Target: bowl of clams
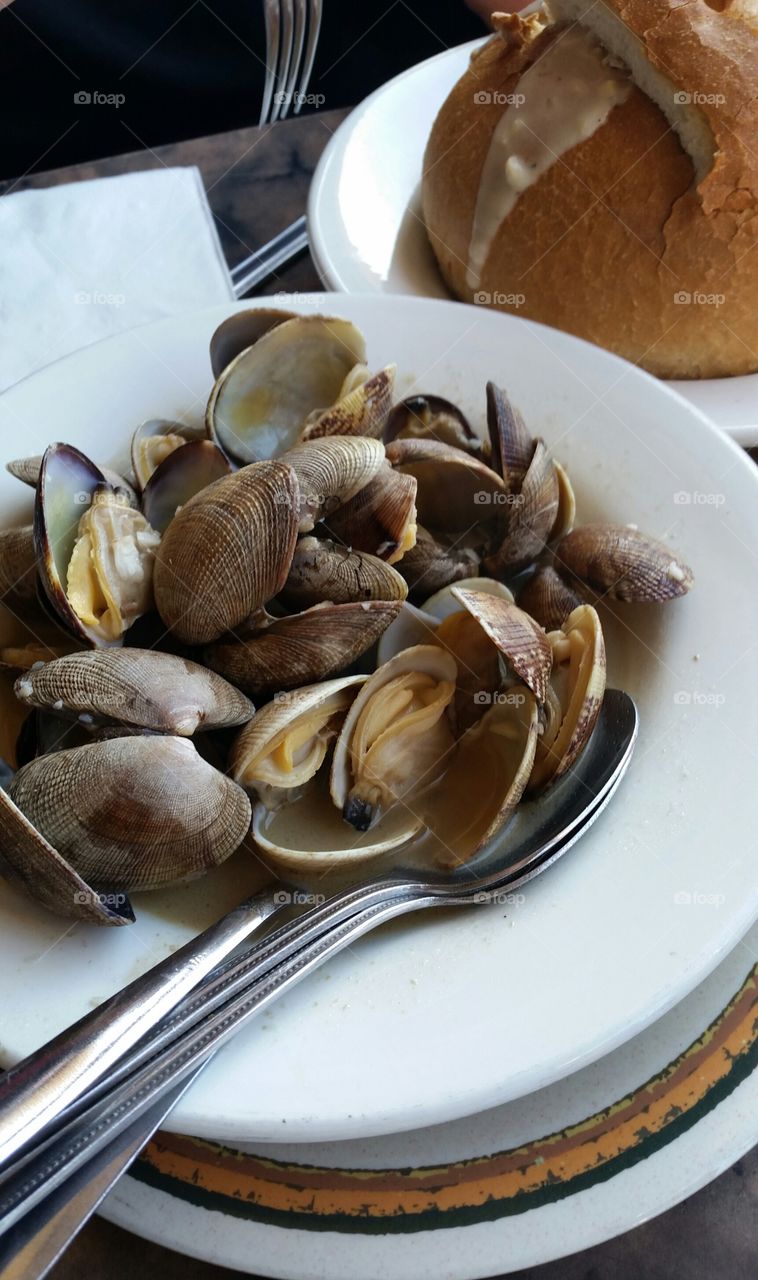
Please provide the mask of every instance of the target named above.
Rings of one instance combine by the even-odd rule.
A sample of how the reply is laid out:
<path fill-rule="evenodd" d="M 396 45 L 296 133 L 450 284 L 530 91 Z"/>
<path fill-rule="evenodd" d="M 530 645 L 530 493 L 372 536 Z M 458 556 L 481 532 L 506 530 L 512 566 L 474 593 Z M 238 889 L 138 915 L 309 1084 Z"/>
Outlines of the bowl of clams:
<path fill-rule="evenodd" d="M 758 618 L 752 584 L 758 527 L 755 477 L 748 462 L 693 409 L 641 371 L 572 337 L 483 308 L 426 299 L 317 294 L 288 296 L 169 319 L 92 346 L 36 374 L 0 397 L 0 861 L 0 983 L 4 1012 L 2 1061 L 20 1058 L 260 887 L 277 889 L 298 910 L 341 886 L 404 867 L 463 876 L 506 850 L 582 767 L 607 687 L 628 691 L 640 710 L 639 740 L 625 786 L 569 856 L 515 900 L 382 929 L 331 963 L 246 1031 L 215 1061 L 173 1115 L 175 1128 L 208 1137 L 279 1140 L 300 1141 L 394 1131 L 486 1108 L 539 1086 L 620 1043 L 692 987 L 749 925 L 758 905 L 749 857 L 715 857 L 726 827 L 736 852 L 752 847 L 749 754 L 738 749 L 758 704 L 749 658 Z M 456 1024 L 439 1014 L 452 1001 Z"/>
<path fill-rule="evenodd" d="M 214 329 L 209 346 L 213 380 L 202 425 L 155 417 L 138 423 L 129 442 L 129 468 L 119 473 L 65 440 L 7 463 L 9 474 L 35 492 L 31 523 L 0 531 L 2 601 L 29 627 L 27 641 L 0 648 L 0 663 L 15 674 L 13 696 L 25 711 L 0 807 L 0 832 L 6 874 L 51 911 L 103 925 L 120 926 L 134 919 L 130 893 L 182 885 L 215 869 L 247 842 L 274 876 L 368 870 L 377 857 L 409 852 L 421 865 L 459 867 L 506 834 L 519 803 L 534 800 L 569 771 L 592 737 L 606 685 L 606 648 L 597 599 L 663 607 L 692 588 L 693 572 L 678 553 L 634 524 L 581 520 L 569 471 L 525 419 L 504 385 L 489 379 L 481 389 L 482 413 L 475 427 L 457 403 L 432 391 L 398 396 L 396 364 L 372 368 L 362 330 L 338 315 L 258 308 L 239 311 Z"/>

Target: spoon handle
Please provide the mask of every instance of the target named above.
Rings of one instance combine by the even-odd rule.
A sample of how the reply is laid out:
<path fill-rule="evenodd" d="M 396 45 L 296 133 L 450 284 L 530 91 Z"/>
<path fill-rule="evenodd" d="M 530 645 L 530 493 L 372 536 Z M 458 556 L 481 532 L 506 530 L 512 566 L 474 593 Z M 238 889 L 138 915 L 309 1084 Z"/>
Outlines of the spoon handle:
<path fill-rule="evenodd" d="M 197 937 L 116 994 L 10 1070 L 0 1080 L 0 1172 L 51 1125 L 61 1113 L 108 1072 L 116 1062 L 180 1002 L 243 941 L 280 908 L 275 895 L 267 891 L 246 900 Z"/>

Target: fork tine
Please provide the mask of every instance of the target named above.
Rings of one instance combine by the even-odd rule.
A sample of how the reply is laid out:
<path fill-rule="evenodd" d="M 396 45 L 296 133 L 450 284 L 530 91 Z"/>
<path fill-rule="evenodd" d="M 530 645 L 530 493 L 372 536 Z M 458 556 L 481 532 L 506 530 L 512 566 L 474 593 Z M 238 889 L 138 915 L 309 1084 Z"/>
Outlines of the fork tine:
<path fill-rule="evenodd" d="M 292 107 L 304 49 L 307 11 L 306 6 L 306 0 L 294 0 L 294 32 L 291 62 L 285 88 L 285 96 L 284 103 L 279 112 L 279 119 L 284 119 Z"/>
<path fill-rule="evenodd" d="M 322 0 L 307 0 L 309 16 L 307 44 L 305 57 L 297 93 L 297 100 L 294 107 L 294 114 L 299 114 L 310 81 L 320 30 L 322 11 Z"/>
<path fill-rule="evenodd" d="M 262 126 L 269 123 L 280 50 L 280 34 L 281 26 L 280 19 L 279 0 L 264 0 L 264 8 L 266 39 L 266 70 L 263 99 L 259 124 Z"/>
<path fill-rule="evenodd" d="M 276 91 L 274 95 L 274 105 L 271 117 L 272 123 L 286 114 L 288 103 L 286 95 L 286 86 L 289 79 L 293 45 L 293 0 L 280 0 L 281 36 L 280 58 L 277 79 Z"/>

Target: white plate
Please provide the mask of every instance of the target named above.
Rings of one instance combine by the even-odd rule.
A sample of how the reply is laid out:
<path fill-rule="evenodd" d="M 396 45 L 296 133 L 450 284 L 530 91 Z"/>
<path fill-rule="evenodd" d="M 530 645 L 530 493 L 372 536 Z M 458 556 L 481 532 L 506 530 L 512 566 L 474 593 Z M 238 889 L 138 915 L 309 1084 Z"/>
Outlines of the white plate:
<path fill-rule="evenodd" d="M 503 1107 L 443 1126 L 366 1141 L 238 1150 L 161 1133 L 106 1201 L 102 1211 L 107 1219 L 169 1248 L 220 1265 L 291 1280 L 426 1280 L 432 1275 L 467 1280 L 532 1267 L 597 1244 L 638 1225 L 687 1197 L 741 1157 L 758 1139 L 758 1032 L 752 1012 L 758 976 L 758 927 L 696 991 L 633 1041 L 572 1077 Z M 723 1186 L 698 1239 L 684 1237 L 672 1251 L 671 1221 L 659 1221 L 641 1244 L 654 1255 L 659 1242 L 683 1262 L 697 1246 L 701 1274 L 720 1274 L 733 1228 L 727 1211 L 714 1218 L 729 1189 Z"/>
<path fill-rule="evenodd" d="M 366 98 L 334 133 L 317 166 L 310 191 L 308 217 L 311 252 L 325 287 L 357 293 L 376 292 L 446 298 L 450 296 L 439 274 L 421 219 L 419 188 L 424 147 L 437 111 L 466 66 L 472 49 L 480 42 L 475 41 L 448 50 L 402 73 Z M 672 386 L 740 443 L 758 445 L 758 374 L 733 378 L 672 382 Z"/>
<path fill-rule="evenodd" d="M 307 313 L 322 308 L 354 319 L 366 333 L 372 366 L 398 359 L 402 388 L 446 393 L 480 421 L 487 376 L 507 384 L 533 430 L 553 444 L 575 480 L 581 517 L 632 521 L 666 540 L 695 567 L 696 587 L 689 596 L 664 608 L 630 609 L 605 617 L 610 681 L 630 691 L 640 704 L 641 730 L 635 761 L 615 803 L 570 856 L 532 884 L 519 906 L 436 915 L 365 940 L 290 994 L 227 1048 L 172 1116 L 172 1128 L 214 1138 L 305 1141 L 395 1132 L 470 1114 L 534 1090 L 598 1058 L 657 1018 L 705 976 L 758 916 L 752 727 L 758 720 L 754 646 L 758 627 L 754 548 L 758 545 L 758 474 L 746 456 L 679 397 L 629 365 L 571 337 L 480 308 L 423 299 L 313 295 L 281 301 Z M 242 892 L 251 879 L 249 861 L 241 858 L 186 889 L 137 897 L 138 925 L 115 932 L 69 926 L 7 889 L 0 900 L 0 994 L 3 1061 L 23 1055 L 167 952 Z M 210 385 L 207 338 L 228 307 L 160 322 L 77 353 L 13 388 L 0 401 L 0 437 L 5 457 L 39 450 L 52 438 L 69 439 L 104 462 L 121 462 L 132 426 L 147 416 L 199 418 Z M 4 473 L 0 478 L 0 504 L 9 519 L 29 517 L 29 493 Z"/>

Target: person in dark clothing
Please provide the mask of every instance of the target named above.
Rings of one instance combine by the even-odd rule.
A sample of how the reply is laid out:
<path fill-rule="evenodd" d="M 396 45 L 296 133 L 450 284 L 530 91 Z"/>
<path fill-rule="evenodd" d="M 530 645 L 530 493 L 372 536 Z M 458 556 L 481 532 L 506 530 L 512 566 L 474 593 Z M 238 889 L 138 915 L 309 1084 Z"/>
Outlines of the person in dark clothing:
<path fill-rule="evenodd" d="M 262 0 L 156 0 L 118 0 L 105 6 L 98 0 L 16 0 L 0 10 L 0 92 L 3 126 L 0 148 L 0 177 L 6 177 L 259 123 L 266 50 Z M 456 0 L 402 0 L 374 5 L 341 0 L 324 0 L 321 32 L 310 87 L 310 109 L 350 106 L 411 64 L 483 33 L 482 18 Z M 484 0 L 471 0 L 482 15 L 495 6 Z"/>

